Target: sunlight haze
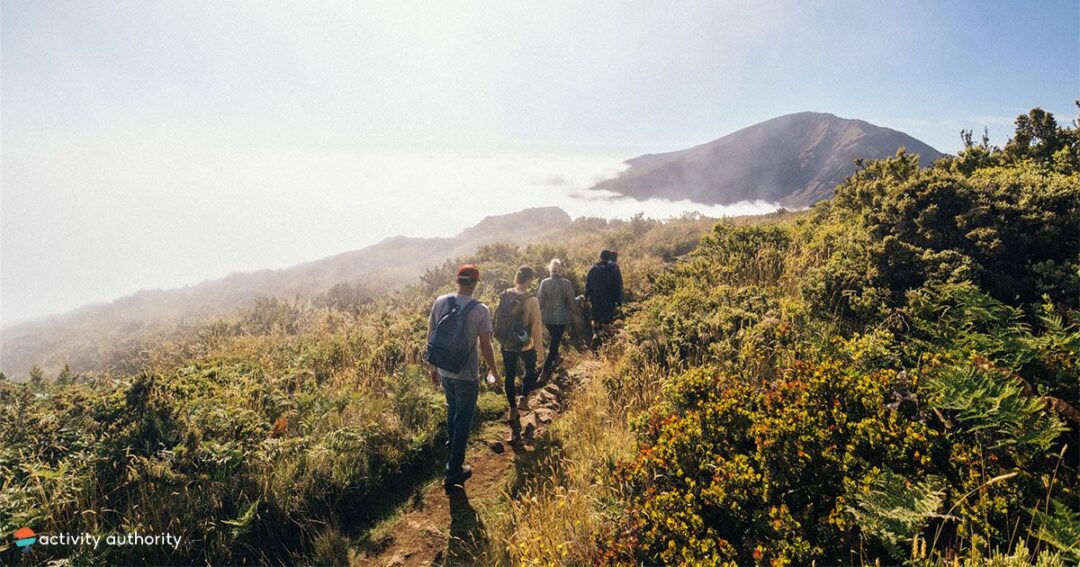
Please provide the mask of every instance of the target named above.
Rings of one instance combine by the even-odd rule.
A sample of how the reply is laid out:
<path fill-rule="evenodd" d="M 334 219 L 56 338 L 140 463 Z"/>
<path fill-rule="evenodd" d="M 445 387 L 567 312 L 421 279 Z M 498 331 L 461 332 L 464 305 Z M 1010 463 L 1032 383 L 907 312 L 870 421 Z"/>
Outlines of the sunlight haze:
<path fill-rule="evenodd" d="M 725 207 L 653 200 L 645 203 L 586 190 L 623 170 L 628 157 L 691 147 L 779 115 L 814 109 L 901 130 L 946 153 L 960 148 L 960 128 L 989 129 L 994 143 L 1003 144 L 1016 115 L 1040 104 L 1065 124 L 1075 116 L 1079 9 L 1075 2 L 981 5 L 973 3 L 833 3 L 813 7 L 798 2 L 694 3 L 503 3 L 67 2 L 3 1 L 2 8 L 2 194 L 0 198 L 0 325 L 52 314 L 146 289 L 182 286 L 240 271 L 279 268 L 370 245 L 392 235 L 449 236 L 489 216 L 547 204 L 561 207 L 572 216 L 628 217 L 640 211 L 660 219 L 690 210 L 718 216 L 772 211 L 771 203 L 746 203 Z M 1023 55 L 1009 51 L 1017 42 L 1027 45 Z"/>

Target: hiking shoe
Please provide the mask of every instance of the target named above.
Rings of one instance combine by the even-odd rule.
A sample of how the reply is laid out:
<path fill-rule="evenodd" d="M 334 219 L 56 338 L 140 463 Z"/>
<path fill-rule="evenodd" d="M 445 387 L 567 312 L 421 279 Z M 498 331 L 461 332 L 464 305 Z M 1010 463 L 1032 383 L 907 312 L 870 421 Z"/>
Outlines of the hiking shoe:
<path fill-rule="evenodd" d="M 462 484 L 472 476 L 472 470 L 470 465 L 464 465 L 459 473 L 452 475 L 448 474 L 445 479 L 444 485 L 448 487 L 453 485 Z"/>

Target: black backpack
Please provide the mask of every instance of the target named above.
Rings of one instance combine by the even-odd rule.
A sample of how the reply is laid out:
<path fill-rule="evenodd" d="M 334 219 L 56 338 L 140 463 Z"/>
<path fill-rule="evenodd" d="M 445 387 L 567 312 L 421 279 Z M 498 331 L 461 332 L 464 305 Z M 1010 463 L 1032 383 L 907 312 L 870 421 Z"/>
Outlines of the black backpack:
<path fill-rule="evenodd" d="M 501 294 L 494 319 L 493 335 L 500 344 L 502 349 L 508 351 L 519 351 L 529 340 L 529 333 L 524 322 L 526 296 L 519 294 L 512 290 L 507 290 Z"/>
<path fill-rule="evenodd" d="M 480 302 L 474 299 L 461 308 L 457 304 L 455 297 L 451 295 L 448 299 L 450 307 L 449 311 L 439 319 L 427 344 L 426 360 L 435 367 L 453 373 L 458 373 L 467 365 L 471 352 L 471 347 L 466 333 L 465 324 L 468 314 Z"/>

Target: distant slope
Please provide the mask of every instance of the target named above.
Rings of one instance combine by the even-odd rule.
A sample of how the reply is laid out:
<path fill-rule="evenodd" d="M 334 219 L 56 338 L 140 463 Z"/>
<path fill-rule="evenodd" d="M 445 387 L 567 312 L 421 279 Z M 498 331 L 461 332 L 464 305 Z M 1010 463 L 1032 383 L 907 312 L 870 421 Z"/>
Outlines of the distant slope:
<path fill-rule="evenodd" d="M 675 200 L 685 199 L 708 204 L 723 204 L 760 200 L 777 203 L 787 207 L 804 207 L 831 197 L 833 188 L 855 170 L 854 159 L 858 157 L 873 159 L 893 155 L 900 146 L 919 156 L 924 167 L 944 154 L 902 132 L 824 113 L 803 112 L 779 117 L 745 128 L 713 141 L 687 149 L 661 154 L 648 154 L 628 160 L 629 169 L 616 178 L 604 181 L 593 187 L 641 199 L 656 198 Z"/>
<path fill-rule="evenodd" d="M 481 245 L 498 241 L 522 244 L 562 230 L 572 222 L 569 215 L 558 207 L 546 207 L 489 217 L 453 238 L 427 238 L 393 237 L 371 246 L 283 269 L 231 274 L 227 277 L 177 289 L 143 291 L 106 303 L 86 306 L 64 315 L 19 324 L 3 330 L 0 348 L 0 370 L 13 376 L 24 376 L 35 362 L 53 375 L 66 360 L 75 371 L 96 368 L 100 360 L 108 358 L 108 352 L 99 352 L 101 334 L 108 332 L 116 338 L 109 342 L 115 347 L 153 328 L 164 329 L 183 321 L 193 322 L 228 313 L 261 297 L 293 298 L 321 293 L 342 282 L 359 282 L 393 287 L 413 282 L 427 269 L 448 259 L 471 254 Z M 63 359 L 41 360 L 42 353 L 67 352 Z"/>

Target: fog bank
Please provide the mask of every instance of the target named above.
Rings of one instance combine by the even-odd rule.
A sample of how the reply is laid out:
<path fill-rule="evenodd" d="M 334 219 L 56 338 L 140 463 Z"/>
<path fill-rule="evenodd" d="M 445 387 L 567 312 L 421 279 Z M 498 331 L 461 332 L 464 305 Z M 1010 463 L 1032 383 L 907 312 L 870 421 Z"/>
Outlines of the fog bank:
<path fill-rule="evenodd" d="M 1 270 L 2 324 L 69 310 L 90 302 L 105 301 L 140 290 L 181 286 L 241 271 L 283 267 L 366 246 L 397 234 L 426 237 L 453 235 L 489 216 L 540 206 L 560 206 L 573 217 L 626 218 L 640 212 L 662 219 L 694 210 L 710 216 L 764 213 L 776 208 L 766 203 L 742 203 L 730 206 L 705 206 L 688 202 L 638 201 L 586 189 L 600 180 L 620 173 L 624 156 L 545 153 L 438 154 L 382 153 L 319 153 L 142 146 L 80 148 L 47 154 L 25 147 L 5 148 Z"/>

